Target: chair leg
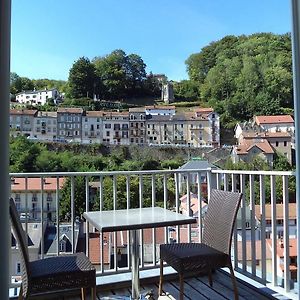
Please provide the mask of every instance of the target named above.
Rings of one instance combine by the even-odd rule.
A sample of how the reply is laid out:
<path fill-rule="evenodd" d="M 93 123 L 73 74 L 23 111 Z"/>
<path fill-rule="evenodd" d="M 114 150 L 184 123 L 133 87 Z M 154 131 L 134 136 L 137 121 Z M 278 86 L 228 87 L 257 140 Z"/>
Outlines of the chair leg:
<path fill-rule="evenodd" d="M 23 298 L 23 287 L 22 284 L 19 292 L 18 300 L 22 300 Z"/>
<path fill-rule="evenodd" d="M 184 288 L 184 281 L 183 274 L 179 274 L 180 288 L 180 298 L 178 299 L 183 300 Z"/>
<path fill-rule="evenodd" d="M 96 300 L 96 286 L 95 286 L 91 288 L 91 296 L 92 300 Z"/>
<path fill-rule="evenodd" d="M 209 268 L 208 277 L 210 287 L 214 286 L 213 285 L 212 274 L 212 270 L 210 269 Z"/>
<path fill-rule="evenodd" d="M 239 298 L 237 287 L 236 279 L 234 273 L 234 272 L 231 261 L 229 262 L 229 266 L 228 266 L 230 270 L 232 282 L 234 290 L 234 299 L 236 300 L 240 299 Z"/>
<path fill-rule="evenodd" d="M 160 273 L 159 288 L 159 295 L 162 295 L 163 277 L 163 261 L 164 260 L 160 259 Z"/>
<path fill-rule="evenodd" d="M 82 300 L 86 300 L 86 288 L 81 288 L 81 298 Z"/>

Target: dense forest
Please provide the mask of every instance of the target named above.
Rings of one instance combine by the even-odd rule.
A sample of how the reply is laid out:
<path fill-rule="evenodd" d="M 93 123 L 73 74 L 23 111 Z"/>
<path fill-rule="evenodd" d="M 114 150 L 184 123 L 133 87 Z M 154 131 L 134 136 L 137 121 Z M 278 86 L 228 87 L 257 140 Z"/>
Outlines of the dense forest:
<path fill-rule="evenodd" d="M 270 33 L 261 33 L 248 36 L 243 35 L 238 37 L 234 36 L 227 36 L 217 42 L 213 42 L 204 48 L 198 53 L 193 54 L 186 60 L 187 70 L 191 81 L 183 83 L 187 92 L 195 91 L 194 96 L 199 96 L 203 103 L 214 107 L 221 115 L 221 123 L 230 127 L 238 120 L 247 120 L 255 114 L 260 115 L 269 115 L 286 113 L 290 113 L 293 107 L 292 82 L 292 62 L 291 39 L 289 34 L 277 35 Z M 185 86 L 190 85 L 189 89 Z"/>

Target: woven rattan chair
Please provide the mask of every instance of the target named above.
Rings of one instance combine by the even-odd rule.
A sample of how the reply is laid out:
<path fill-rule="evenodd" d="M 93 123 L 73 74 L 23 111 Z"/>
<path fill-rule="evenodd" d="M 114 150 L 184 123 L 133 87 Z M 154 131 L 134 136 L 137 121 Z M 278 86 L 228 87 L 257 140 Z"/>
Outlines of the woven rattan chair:
<path fill-rule="evenodd" d="M 235 299 L 238 300 L 238 294 L 236 282 L 230 256 L 233 227 L 236 216 L 241 200 L 242 194 L 233 192 L 229 192 L 218 190 L 212 190 L 207 212 L 204 221 L 203 238 L 202 243 L 182 243 L 164 244 L 160 245 L 160 271 L 159 294 L 162 295 L 163 275 L 163 262 L 166 261 L 168 265 L 172 266 L 179 274 L 180 288 L 180 300 L 183 300 L 183 292 L 184 288 L 183 283 L 184 274 L 196 272 L 208 272 L 210 286 L 212 286 L 212 270 L 224 267 L 228 267 L 230 270 L 234 291 Z"/>
<path fill-rule="evenodd" d="M 79 253 L 71 255 L 64 255 L 33 261 L 29 261 L 26 239 L 26 236 L 21 224 L 17 210 L 13 199 L 10 199 L 10 217 L 13 229 L 13 232 L 18 244 L 21 254 L 22 283 L 19 296 L 19 300 L 23 299 L 27 299 L 31 296 L 51 292 L 81 288 L 82 299 L 85 299 L 86 295 L 86 289 L 90 287 L 91 291 L 92 299 L 96 300 L 96 274 L 95 269 L 89 260 L 83 253 Z"/>

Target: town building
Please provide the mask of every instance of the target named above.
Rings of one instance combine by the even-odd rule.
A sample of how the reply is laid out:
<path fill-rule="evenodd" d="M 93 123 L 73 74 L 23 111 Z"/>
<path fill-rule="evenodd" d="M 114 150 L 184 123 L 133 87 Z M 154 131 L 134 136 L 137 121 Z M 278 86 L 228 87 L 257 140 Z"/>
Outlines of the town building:
<path fill-rule="evenodd" d="M 254 116 L 252 121 L 237 124 L 235 128 L 235 137 L 237 140 L 237 146 L 233 147 L 232 152 L 232 159 L 234 163 L 241 161 L 247 162 L 252 161 L 254 157 L 258 156 L 267 162 L 271 166 L 273 165 L 274 155 L 277 153 L 284 155 L 287 159 L 289 163 L 293 164 L 294 132 L 294 122 L 291 116 L 287 115 L 281 116 Z"/>
<path fill-rule="evenodd" d="M 127 112 L 103 112 L 103 139 L 102 141 L 103 143 L 119 145 L 129 145 L 129 113 Z M 134 122 L 136 123 L 140 126 L 141 122 Z M 136 131 L 139 131 L 139 127 L 136 127 Z"/>
<path fill-rule="evenodd" d="M 59 178 L 58 187 L 56 178 L 31 178 L 17 177 L 12 179 L 11 186 L 11 196 L 14 200 L 18 211 L 21 217 L 21 220 L 25 221 L 26 217 L 30 222 L 34 221 L 41 220 L 42 202 L 43 204 L 43 211 L 45 215 L 45 220 L 51 221 L 50 222 L 55 220 L 56 202 L 56 197 L 57 193 L 63 186 L 65 179 L 63 178 Z"/>
<path fill-rule="evenodd" d="M 142 145 L 146 143 L 146 115 L 144 106 L 139 108 L 129 108 L 129 138 L 130 144 Z"/>
<path fill-rule="evenodd" d="M 81 108 L 59 108 L 57 111 L 57 137 L 59 141 L 76 142 L 81 143 L 82 137 L 82 123 L 83 109 Z"/>
<path fill-rule="evenodd" d="M 103 139 L 103 114 L 105 114 L 101 111 L 86 111 L 85 115 L 82 118 L 82 144 L 102 143 Z"/>
<path fill-rule="evenodd" d="M 36 115 L 34 119 L 33 129 L 30 135 L 30 137 L 32 137 L 42 141 L 55 141 L 57 137 L 57 113 L 55 112 L 49 112 L 39 111 Z"/>
<path fill-rule="evenodd" d="M 16 136 L 21 134 L 33 139 L 45 141 L 74 142 L 86 144 L 99 143 L 118 145 L 128 145 L 130 144 L 141 145 L 147 144 L 160 146 L 164 145 L 190 147 L 208 147 L 215 148 L 220 146 L 220 131 L 219 116 L 211 108 L 205 109 L 198 109 L 193 112 L 189 112 L 181 114 L 176 114 L 175 106 L 145 106 L 147 107 L 130 108 L 129 112 L 109 111 L 85 111 L 81 108 L 60 108 L 55 112 L 46 112 L 34 110 L 16 110 L 12 109 L 10 118 L 11 128 L 11 135 Z"/>
<path fill-rule="evenodd" d="M 21 135 L 29 136 L 32 134 L 34 126 L 34 121 L 36 117 L 38 112 L 37 110 L 19 109 L 11 109 L 10 112 L 10 133 L 12 136 L 16 136 Z"/>
<path fill-rule="evenodd" d="M 16 101 L 23 104 L 29 104 L 34 106 L 37 105 L 45 105 L 51 98 L 56 105 L 62 98 L 63 97 L 61 95 L 57 89 L 44 89 L 44 90 L 24 91 L 17 94 L 16 95 Z"/>

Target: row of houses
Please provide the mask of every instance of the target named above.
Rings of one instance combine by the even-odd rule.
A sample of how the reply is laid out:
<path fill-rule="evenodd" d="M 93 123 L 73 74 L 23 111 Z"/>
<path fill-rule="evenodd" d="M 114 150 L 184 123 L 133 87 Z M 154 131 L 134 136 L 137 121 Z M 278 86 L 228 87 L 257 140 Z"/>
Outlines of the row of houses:
<path fill-rule="evenodd" d="M 44 141 L 76 142 L 84 144 L 101 143 L 121 145 L 127 145 L 132 144 L 141 145 L 145 144 L 156 145 L 179 145 L 195 147 L 220 147 L 220 126 L 219 115 L 211 108 L 199 108 L 191 112 L 177 114 L 175 110 L 175 106 L 146 106 L 138 108 L 130 108 L 127 112 L 104 111 L 85 111 L 81 108 L 60 108 L 55 112 L 47 112 L 35 110 L 20 110 L 12 109 L 10 112 L 10 123 L 11 135 L 15 136 L 20 135 L 24 135 L 29 138 Z"/>
<path fill-rule="evenodd" d="M 294 137 L 295 133 L 294 120 L 290 115 L 279 115 L 275 116 L 254 116 L 252 121 L 237 124 L 235 128 L 235 137 L 237 140 L 237 145 L 233 147 L 232 154 L 232 159 L 234 163 L 241 161 L 248 162 L 252 161 L 255 156 L 259 156 L 260 157 L 272 166 L 276 152 L 280 153 L 286 157 L 290 164 L 293 162 L 293 150 L 295 147 Z"/>

